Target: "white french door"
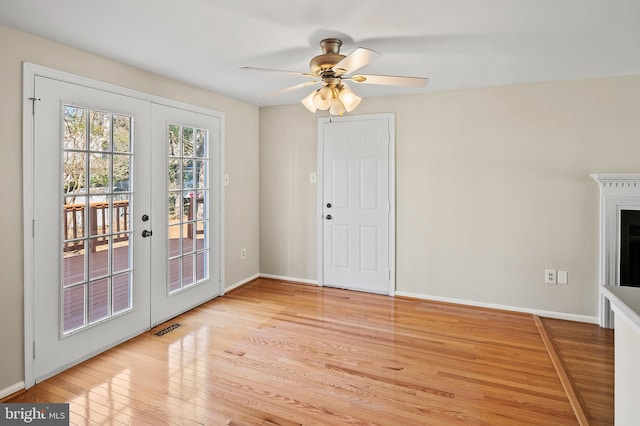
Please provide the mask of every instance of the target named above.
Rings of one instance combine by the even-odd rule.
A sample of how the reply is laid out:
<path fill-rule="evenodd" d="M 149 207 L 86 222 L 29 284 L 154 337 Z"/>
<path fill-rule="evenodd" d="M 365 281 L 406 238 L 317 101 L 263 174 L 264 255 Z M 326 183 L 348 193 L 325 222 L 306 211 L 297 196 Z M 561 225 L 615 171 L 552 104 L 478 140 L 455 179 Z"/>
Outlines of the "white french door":
<path fill-rule="evenodd" d="M 149 103 L 135 99 L 41 77 L 35 77 L 35 92 L 38 99 L 34 131 L 34 317 L 34 376 L 37 382 L 78 361 L 141 332 L 149 327 L 150 297 L 150 241 L 140 234 L 142 216 L 148 212 L 151 197 L 149 167 L 150 152 L 151 112 Z"/>
<path fill-rule="evenodd" d="M 216 296 L 220 293 L 220 122 L 219 117 L 161 105 L 144 100 L 35 75 L 34 86 L 35 110 L 33 124 L 33 229 L 32 233 L 33 271 L 33 380 L 38 382 L 74 364 L 136 335 Z"/>
<path fill-rule="evenodd" d="M 219 295 L 220 251 L 220 214 L 219 174 L 220 166 L 220 125 L 219 118 L 162 105 L 153 104 L 152 112 L 153 120 L 152 138 L 154 147 L 152 154 L 152 181 L 162 187 L 163 191 L 155 193 L 152 202 L 152 210 L 154 219 L 151 282 L 151 326 L 155 325 Z"/>
<path fill-rule="evenodd" d="M 393 295 L 391 269 L 392 253 L 391 222 L 391 203 L 392 185 L 390 162 L 392 126 L 392 116 L 365 116 L 321 122 L 322 170 L 322 280 L 324 285 Z"/>

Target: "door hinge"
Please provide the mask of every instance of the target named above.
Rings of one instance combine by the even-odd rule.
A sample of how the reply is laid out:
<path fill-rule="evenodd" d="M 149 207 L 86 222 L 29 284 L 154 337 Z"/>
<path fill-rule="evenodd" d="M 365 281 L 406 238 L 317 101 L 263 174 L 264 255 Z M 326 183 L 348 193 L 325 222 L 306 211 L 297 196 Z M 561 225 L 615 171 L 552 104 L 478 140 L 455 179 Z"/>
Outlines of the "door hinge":
<path fill-rule="evenodd" d="M 33 359 L 36 359 L 36 343 L 35 341 L 31 342 L 33 343 L 32 348 L 33 355 Z"/>
<path fill-rule="evenodd" d="M 43 99 L 34 97 L 30 97 L 27 99 L 32 101 L 32 115 L 35 115 L 35 103 L 36 101 L 40 101 Z"/>

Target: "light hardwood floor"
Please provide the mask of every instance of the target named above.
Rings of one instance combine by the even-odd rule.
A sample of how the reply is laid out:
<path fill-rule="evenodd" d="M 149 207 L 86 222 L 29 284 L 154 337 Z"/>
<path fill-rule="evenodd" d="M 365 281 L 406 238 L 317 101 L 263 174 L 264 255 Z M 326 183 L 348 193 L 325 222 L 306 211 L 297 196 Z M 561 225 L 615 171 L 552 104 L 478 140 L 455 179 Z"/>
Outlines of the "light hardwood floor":
<path fill-rule="evenodd" d="M 545 318 L 543 322 L 552 339 L 584 408 L 589 425 L 612 425 L 614 418 L 614 347 L 613 342 L 614 334 L 613 330 L 601 328 L 597 325 Z"/>
<path fill-rule="evenodd" d="M 578 423 L 534 323 L 530 315 L 415 300 L 260 279 L 189 312 L 157 328 L 178 322 L 183 326 L 159 338 L 148 332 L 31 388 L 10 402 L 70 402 L 71 424 L 282 425 L 319 424 L 444 425 L 467 424 L 500 425 L 573 425 Z M 607 351 L 612 345 L 612 335 L 594 339 L 584 335 L 595 332 L 590 325 L 554 321 L 550 334 L 561 339 L 563 351 L 577 362 L 570 364 L 599 407 L 589 407 L 589 397 L 583 400 L 602 424 L 613 424 L 613 371 L 611 366 L 594 376 L 577 374 L 584 369 L 594 369 L 613 361 L 601 356 L 596 364 L 590 363 L 588 350 Z M 591 380 L 598 381 L 598 386 L 590 387 Z"/>

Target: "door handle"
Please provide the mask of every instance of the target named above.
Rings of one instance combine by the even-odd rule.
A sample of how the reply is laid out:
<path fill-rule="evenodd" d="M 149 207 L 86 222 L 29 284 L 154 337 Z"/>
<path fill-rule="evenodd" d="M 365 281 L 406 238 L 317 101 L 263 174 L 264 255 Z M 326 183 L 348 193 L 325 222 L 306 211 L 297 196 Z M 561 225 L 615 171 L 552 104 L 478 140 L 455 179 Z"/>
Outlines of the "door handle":
<path fill-rule="evenodd" d="M 331 220 L 332 218 L 333 217 L 329 214 L 324 217 L 328 220 Z"/>
<path fill-rule="evenodd" d="M 147 230 L 143 230 L 142 233 L 142 237 L 147 238 L 147 237 L 151 237 L 152 235 L 152 231 Z"/>
<path fill-rule="evenodd" d="M 143 222 L 147 222 L 149 220 L 149 216 L 147 214 L 143 214 L 141 219 Z"/>

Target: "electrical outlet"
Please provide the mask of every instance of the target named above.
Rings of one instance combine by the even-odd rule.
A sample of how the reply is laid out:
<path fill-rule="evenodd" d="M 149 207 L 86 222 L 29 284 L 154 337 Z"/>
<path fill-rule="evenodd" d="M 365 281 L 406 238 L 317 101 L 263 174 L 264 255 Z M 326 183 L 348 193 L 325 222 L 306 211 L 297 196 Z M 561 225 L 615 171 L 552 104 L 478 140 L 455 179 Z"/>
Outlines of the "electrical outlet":
<path fill-rule="evenodd" d="M 556 278 L 557 271 L 555 270 L 549 269 L 545 269 L 545 284 L 555 284 L 557 283 Z"/>
<path fill-rule="evenodd" d="M 241 260 L 247 259 L 246 258 L 247 254 L 246 252 L 246 248 L 241 248 L 241 251 L 240 256 Z"/>

